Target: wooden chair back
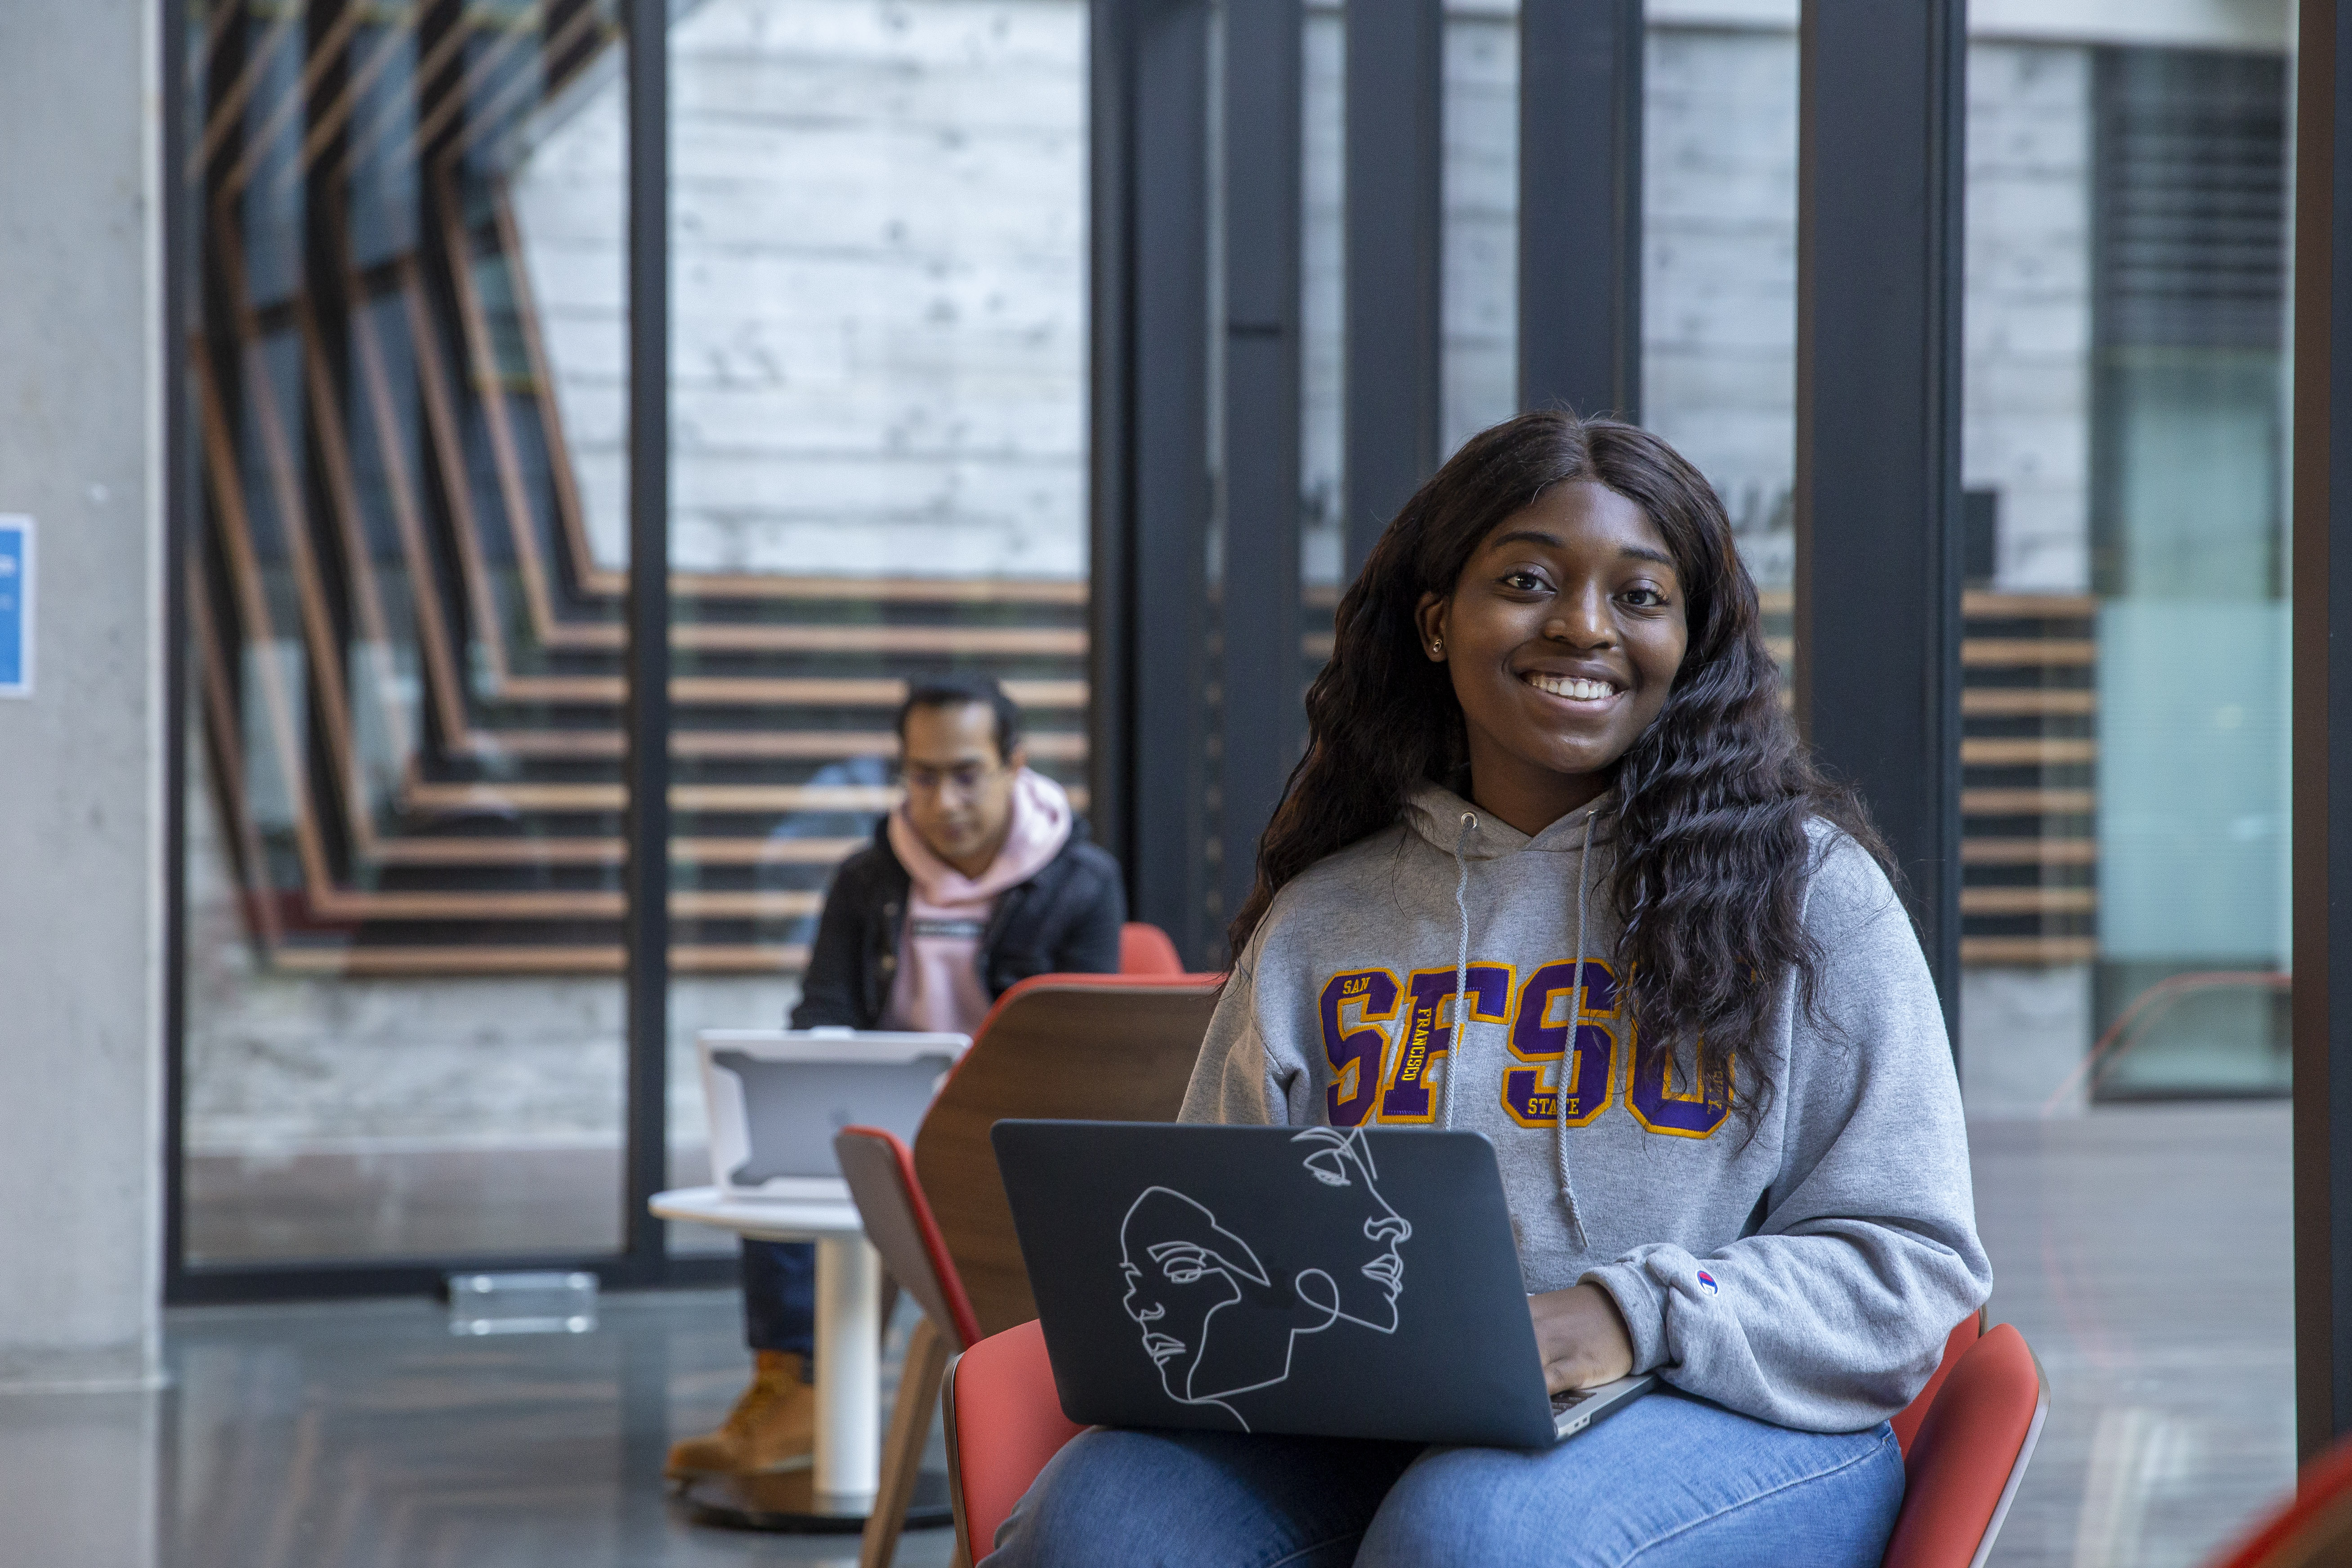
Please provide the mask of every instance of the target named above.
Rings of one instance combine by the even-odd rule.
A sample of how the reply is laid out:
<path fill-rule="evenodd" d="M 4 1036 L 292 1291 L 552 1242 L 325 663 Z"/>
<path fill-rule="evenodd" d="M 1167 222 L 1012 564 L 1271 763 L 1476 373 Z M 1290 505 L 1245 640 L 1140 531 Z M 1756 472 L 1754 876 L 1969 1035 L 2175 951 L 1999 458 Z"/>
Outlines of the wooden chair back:
<path fill-rule="evenodd" d="M 984 1337 L 1034 1319 L 1036 1310 L 988 1132 L 995 1121 L 1011 1117 L 1168 1122 L 1178 1112 L 1222 985 L 1217 975 L 1134 976 L 1037 975 L 1003 994 L 919 1128 L 914 1146 L 915 1171 Z"/>

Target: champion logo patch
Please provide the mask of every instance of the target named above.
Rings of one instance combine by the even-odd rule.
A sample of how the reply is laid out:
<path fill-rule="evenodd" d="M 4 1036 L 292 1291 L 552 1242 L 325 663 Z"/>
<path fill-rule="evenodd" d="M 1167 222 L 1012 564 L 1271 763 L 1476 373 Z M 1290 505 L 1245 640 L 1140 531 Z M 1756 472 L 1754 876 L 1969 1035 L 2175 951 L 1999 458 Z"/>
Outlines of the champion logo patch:
<path fill-rule="evenodd" d="M 1718 1293 L 1717 1282 L 1712 1276 L 1703 1270 L 1696 1273 L 1697 1283 L 1711 1296 Z"/>

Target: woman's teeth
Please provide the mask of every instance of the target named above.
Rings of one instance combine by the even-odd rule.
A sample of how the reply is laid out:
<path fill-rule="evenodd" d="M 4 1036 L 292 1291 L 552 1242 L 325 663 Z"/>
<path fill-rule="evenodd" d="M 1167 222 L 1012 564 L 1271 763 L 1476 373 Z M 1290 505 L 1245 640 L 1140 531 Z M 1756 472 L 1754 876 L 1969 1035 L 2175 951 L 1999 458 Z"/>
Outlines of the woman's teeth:
<path fill-rule="evenodd" d="M 1551 695 L 1580 700 L 1599 700 L 1614 695 L 1618 689 L 1607 682 L 1579 679 L 1556 677 L 1540 674 L 1529 674 L 1524 678 L 1528 683 Z"/>

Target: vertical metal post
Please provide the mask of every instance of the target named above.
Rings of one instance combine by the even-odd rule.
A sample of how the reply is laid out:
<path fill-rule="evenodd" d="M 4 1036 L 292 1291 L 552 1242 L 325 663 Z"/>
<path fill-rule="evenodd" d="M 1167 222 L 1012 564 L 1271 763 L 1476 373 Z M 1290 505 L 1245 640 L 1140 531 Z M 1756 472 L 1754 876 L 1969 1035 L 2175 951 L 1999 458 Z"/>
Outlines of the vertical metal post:
<path fill-rule="evenodd" d="M 1642 353 L 1641 275 L 1644 31 L 1642 0 L 1524 0 L 1519 12 L 1518 289 L 1519 406 L 1526 410 L 1559 406 L 1633 419 L 1639 413 Z"/>
<path fill-rule="evenodd" d="M 1134 813 L 1137 828 L 1129 871 L 1138 918 L 1162 926 L 1191 964 L 1205 960 L 1209 937 L 1207 894 L 1207 545 L 1212 502 L 1209 477 L 1209 9 L 1206 0 L 1137 0 L 1130 12 L 1134 49 L 1132 370 L 1134 380 L 1132 552 Z"/>
<path fill-rule="evenodd" d="M 2352 831 L 2334 831 L 2352 820 L 2352 548 L 2335 550 L 2335 527 L 2352 529 L 2352 16 L 2337 0 L 2301 0 L 2296 100 L 2292 500 L 2292 759 L 2294 1194 L 2297 1447 L 2306 1460 L 2352 1427 L 2352 920 L 2335 921 L 2335 910 L 2352 903 Z"/>
<path fill-rule="evenodd" d="M 195 279 L 192 262 L 195 208 L 188 173 L 188 0 L 157 0 L 162 108 L 160 184 L 163 210 L 161 397 L 164 459 L 161 467 L 164 531 L 163 574 L 163 1275 L 165 1300 L 175 1300 L 185 1268 L 184 1100 L 185 1087 L 186 787 L 188 620 L 188 552 L 193 547 L 198 490 L 188 418 L 189 343 Z"/>
<path fill-rule="evenodd" d="M 1443 16 L 1440 0 L 1350 0 L 1346 15 L 1345 121 L 1345 570 L 1351 578 L 1391 518 L 1440 461 Z"/>
<path fill-rule="evenodd" d="M 1804 0 L 1801 21 L 1796 625 L 1798 721 L 1828 767 L 1858 787 L 1899 865 L 1954 1041 L 1958 1024 L 1958 635 L 1963 535 L 1958 489 L 1965 39 L 1963 0 L 1886 5 L 1873 0 Z"/>
<path fill-rule="evenodd" d="M 624 777 L 625 781 L 626 1074 L 625 1237 L 630 1261 L 646 1275 L 659 1274 L 667 1261 L 665 1227 L 646 1209 L 646 1199 L 667 1184 L 667 1074 L 668 954 L 668 856 L 669 605 L 667 568 L 668 442 L 667 419 L 668 311 L 667 185 L 667 0 L 626 0 L 628 386 L 628 584 Z"/>
<path fill-rule="evenodd" d="M 1299 0 L 1255 0 L 1225 9 L 1222 37 L 1223 354 L 1222 385 L 1223 517 L 1220 826 L 1222 910 L 1228 916 L 1246 899 L 1255 877 L 1255 847 L 1275 808 L 1303 741 L 1305 724 L 1299 681 L 1300 290 L 1303 6 Z"/>
<path fill-rule="evenodd" d="M 1129 873 L 1129 904 L 1139 910 L 1131 876 L 1139 840 L 1134 810 L 1133 484 L 1133 84 L 1130 0 L 1091 0 L 1089 10 L 1089 191 L 1090 195 L 1089 395 L 1088 812 L 1095 836 Z"/>

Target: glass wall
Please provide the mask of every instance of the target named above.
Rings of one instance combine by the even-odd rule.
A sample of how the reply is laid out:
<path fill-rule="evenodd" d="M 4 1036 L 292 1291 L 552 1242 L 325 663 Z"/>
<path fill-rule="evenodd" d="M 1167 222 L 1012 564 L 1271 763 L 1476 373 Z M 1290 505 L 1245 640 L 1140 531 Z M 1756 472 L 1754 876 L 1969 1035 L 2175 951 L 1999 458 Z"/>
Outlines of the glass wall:
<path fill-rule="evenodd" d="M 708 1180 L 705 1123 L 692 1039 L 700 1027 L 781 1026 L 790 1008 L 833 867 L 866 842 L 896 797 L 894 714 L 908 678 L 955 670 L 994 674 L 1026 711 L 1030 763 L 1087 805 L 1087 16 L 1084 0 L 707 0 L 678 14 L 670 32 L 671 519 L 674 654 L 670 1135 L 680 1179 Z M 674 1226 L 673 1247 L 732 1249 L 732 1238 Z"/>
<path fill-rule="evenodd" d="M 1776 654 L 1786 666 L 1795 549 L 1792 504 L 1796 443 L 1797 47 L 1793 5 L 1782 15 L 1754 6 L 1748 25 L 1731 25 L 1722 8 L 1652 0 L 1646 45 L 1643 180 L 1643 424 L 1671 442 L 1706 474 L 1724 501 L 1746 561 L 1761 591 Z"/>
<path fill-rule="evenodd" d="M 574 428 L 595 442 L 614 419 L 625 354 L 620 258 L 578 240 L 620 225 L 624 146 L 617 19 L 609 0 L 488 0 L 409 8 L 257 2 L 187 5 L 192 202 L 189 402 L 202 474 L 181 593 L 187 609 L 184 1184 L 187 1261 L 194 1266 L 614 1247 L 621 1236 L 620 731 L 624 630 L 617 616 L 620 462 L 576 458 Z M 595 365 L 603 400 L 566 409 L 550 370 L 554 353 Z"/>
<path fill-rule="evenodd" d="M 2137 6 L 2088 6 L 2072 36 L 1980 31 L 1969 54 L 1964 448 L 1970 583 L 1964 603 L 1962 1064 L 1982 1230 L 1997 1272 L 1993 1313 L 2025 1331 L 2052 1382 L 2051 1423 L 2000 1542 L 2002 1562 L 2185 1565 L 2203 1561 L 2292 1482 L 2294 1445 L 2286 1030 L 2288 676 L 2284 484 L 2288 39 L 2212 8 L 2186 8 L 2160 31 Z"/>
<path fill-rule="evenodd" d="M 2288 1081 L 2288 625 L 2285 507 L 2288 66 L 2280 55 L 2113 47 L 2095 60 L 2096 208 L 2094 251 L 2092 582 L 2099 599 L 2099 950 L 2092 1005 L 2105 1047 L 2089 1077 L 2098 1098 L 2284 1091 Z"/>

